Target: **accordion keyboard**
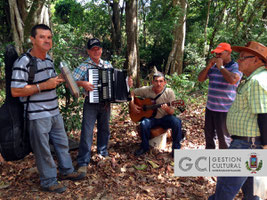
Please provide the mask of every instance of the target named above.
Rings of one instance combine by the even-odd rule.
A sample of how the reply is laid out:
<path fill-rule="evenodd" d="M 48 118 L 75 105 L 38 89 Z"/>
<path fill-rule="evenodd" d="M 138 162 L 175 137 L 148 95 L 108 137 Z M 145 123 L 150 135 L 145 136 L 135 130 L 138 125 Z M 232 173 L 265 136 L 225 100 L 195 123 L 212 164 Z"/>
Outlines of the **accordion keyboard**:
<path fill-rule="evenodd" d="M 91 84 L 93 84 L 94 88 L 93 91 L 89 92 L 89 102 L 92 103 L 99 103 L 99 97 L 98 86 L 99 74 L 98 69 L 90 69 L 88 72 L 88 79 Z"/>

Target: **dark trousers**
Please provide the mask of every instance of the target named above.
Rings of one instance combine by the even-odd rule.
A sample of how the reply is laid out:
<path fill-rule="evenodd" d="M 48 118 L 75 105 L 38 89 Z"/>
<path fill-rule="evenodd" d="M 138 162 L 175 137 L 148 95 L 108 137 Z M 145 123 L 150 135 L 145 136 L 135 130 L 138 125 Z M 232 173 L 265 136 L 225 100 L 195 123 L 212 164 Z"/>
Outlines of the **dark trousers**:
<path fill-rule="evenodd" d="M 182 138 L 182 131 L 181 126 L 182 128 L 181 120 L 178 118 L 172 115 L 167 115 L 159 119 L 153 118 L 144 118 L 141 122 L 140 126 L 141 134 L 142 141 L 141 146 L 144 150 L 148 150 L 149 149 L 149 145 L 150 133 L 151 128 L 153 128 L 157 126 L 159 126 L 165 129 L 171 128 L 172 130 L 172 138 L 173 140 L 172 149 L 180 149 L 180 142 Z"/>
<path fill-rule="evenodd" d="M 214 139 L 216 135 L 217 135 L 219 143 L 219 149 L 227 149 L 229 146 L 231 142 L 231 138 L 228 132 L 226 125 L 226 119 L 227 113 L 225 112 L 218 112 L 212 111 L 207 108 L 206 107 L 205 120 L 205 129 L 204 127 L 206 144 L 206 149 L 215 149 L 215 143 Z"/>

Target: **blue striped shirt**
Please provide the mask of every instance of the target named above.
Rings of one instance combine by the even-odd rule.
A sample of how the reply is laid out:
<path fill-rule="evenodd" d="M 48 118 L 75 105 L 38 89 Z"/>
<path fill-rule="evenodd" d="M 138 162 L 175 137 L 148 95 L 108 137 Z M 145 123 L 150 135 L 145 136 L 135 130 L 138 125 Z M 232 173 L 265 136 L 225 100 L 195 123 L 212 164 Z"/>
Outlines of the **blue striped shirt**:
<path fill-rule="evenodd" d="M 59 114 L 58 101 L 56 91 L 56 89 L 49 89 L 51 90 L 46 90 L 39 93 L 34 94 L 30 96 L 28 112 L 29 113 L 28 118 L 31 120 L 54 116 Z M 27 56 L 23 56 L 15 61 L 13 68 L 12 77 L 11 88 L 23 88 L 28 84 L 29 68 L 25 68 L 30 61 L 30 58 Z M 42 83 L 53 77 L 56 77 L 57 75 L 54 68 L 54 65 L 49 55 L 46 55 L 46 59 L 42 60 L 36 57 L 37 63 L 37 71 L 34 77 L 33 84 Z M 24 103 L 24 109 L 26 109 L 26 103 L 27 97 L 20 97 L 20 101 Z"/>
<path fill-rule="evenodd" d="M 215 64 L 209 71 L 208 73 L 209 83 L 208 95 L 207 104 L 207 108 L 210 110 L 218 112 L 228 112 L 235 98 L 236 94 L 236 89 L 240 81 L 240 80 L 235 84 L 234 85 L 227 82 L 218 68 L 217 68 Z M 233 73 L 237 73 L 241 80 L 242 74 L 238 69 L 238 65 L 236 62 L 232 61 L 226 65 L 225 68 L 229 71 Z"/>

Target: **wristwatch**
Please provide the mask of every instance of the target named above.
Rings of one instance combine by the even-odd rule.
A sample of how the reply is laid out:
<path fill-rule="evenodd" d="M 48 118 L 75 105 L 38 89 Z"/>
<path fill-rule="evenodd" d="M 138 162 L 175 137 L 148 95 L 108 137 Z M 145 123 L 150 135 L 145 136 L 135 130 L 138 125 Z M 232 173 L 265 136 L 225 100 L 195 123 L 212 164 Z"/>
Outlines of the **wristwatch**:
<path fill-rule="evenodd" d="M 222 65 L 220 68 L 220 70 L 226 68 Z"/>

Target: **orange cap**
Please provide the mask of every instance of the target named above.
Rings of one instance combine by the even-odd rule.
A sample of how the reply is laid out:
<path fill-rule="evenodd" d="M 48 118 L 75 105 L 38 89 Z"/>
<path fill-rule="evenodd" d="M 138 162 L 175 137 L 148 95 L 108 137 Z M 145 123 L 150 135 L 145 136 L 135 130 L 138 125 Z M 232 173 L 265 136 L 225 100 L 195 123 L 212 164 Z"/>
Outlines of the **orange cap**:
<path fill-rule="evenodd" d="M 227 51 L 232 52 L 231 45 L 227 43 L 221 43 L 216 47 L 217 48 L 210 52 L 213 53 L 220 53 L 224 51 Z"/>

